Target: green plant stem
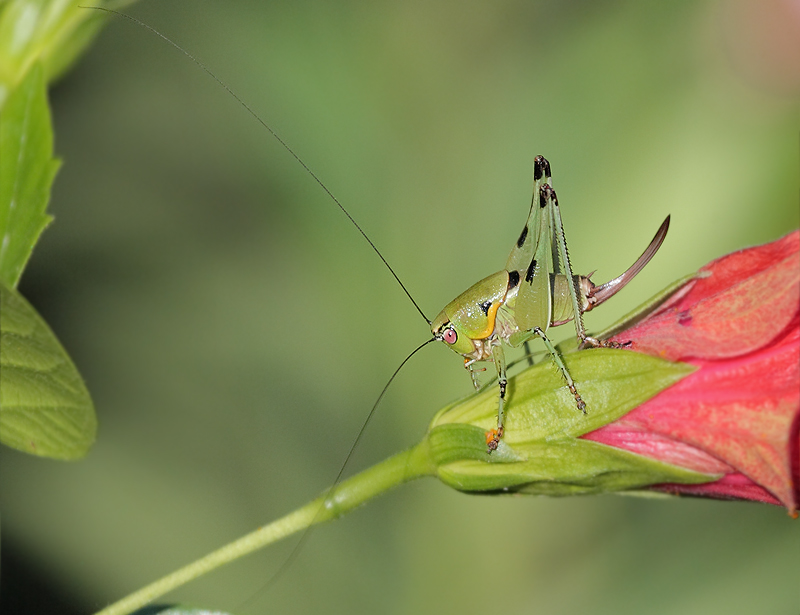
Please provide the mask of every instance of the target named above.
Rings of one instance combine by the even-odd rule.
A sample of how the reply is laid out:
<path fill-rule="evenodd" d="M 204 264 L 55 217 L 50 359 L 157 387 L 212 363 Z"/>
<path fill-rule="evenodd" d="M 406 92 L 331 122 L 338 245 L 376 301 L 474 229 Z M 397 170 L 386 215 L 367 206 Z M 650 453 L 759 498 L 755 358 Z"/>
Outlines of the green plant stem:
<path fill-rule="evenodd" d="M 350 478 L 311 502 L 281 518 L 238 539 L 178 570 L 169 574 L 99 611 L 96 615 L 121 615 L 133 612 L 168 592 L 223 565 L 313 525 L 336 518 L 394 487 L 422 476 L 429 475 L 434 471 L 429 457 L 427 439 L 416 446 L 392 457 Z"/>

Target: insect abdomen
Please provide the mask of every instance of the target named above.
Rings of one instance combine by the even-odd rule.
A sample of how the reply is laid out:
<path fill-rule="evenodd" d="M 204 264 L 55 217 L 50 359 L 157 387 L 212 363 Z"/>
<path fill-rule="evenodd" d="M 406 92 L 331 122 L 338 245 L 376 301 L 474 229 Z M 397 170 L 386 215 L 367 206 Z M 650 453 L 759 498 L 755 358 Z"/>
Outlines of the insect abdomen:
<path fill-rule="evenodd" d="M 552 306 L 551 326 L 557 326 L 568 322 L 574 318 L 574 313 L 573 306 L 570 295 L 570 290 L 567 282 L 568 278 L 564 275 L 551 275 L 551 289 L 553 301 Z M 572 277 L 576 285 L 578 293 L 580 307 L 582 312 L 590 310 L 588 297 L 589 293 L 594 286 L 588 277 L 576 275 Z"/>

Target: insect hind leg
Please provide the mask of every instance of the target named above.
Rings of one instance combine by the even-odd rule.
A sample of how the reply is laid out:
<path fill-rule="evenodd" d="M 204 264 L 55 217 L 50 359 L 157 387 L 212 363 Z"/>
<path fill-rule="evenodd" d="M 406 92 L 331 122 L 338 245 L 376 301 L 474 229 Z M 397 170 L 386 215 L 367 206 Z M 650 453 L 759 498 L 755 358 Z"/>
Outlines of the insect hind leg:
<path fill-rule="evenodd" d="M 560 355 L 552 343 L 541 328 L 537 327 L 533 329 L 534 333 L 541 338 L 550 353 L 552 358 L 565 380 L 568 388 L 574 397 L 577 408 L 585 414 L 587 413 L 585 403 L 578 392 L 575 384 Z"/>
<path fill-rule="evenodd" d="M 581 350 L 589 348 L 613 348 L 617 349 L 631 347 L 631 341 L 623 342 L 615 342 L 610 340 L 600 339 L 587 335 L 583 337 L 579 347 Z"/>

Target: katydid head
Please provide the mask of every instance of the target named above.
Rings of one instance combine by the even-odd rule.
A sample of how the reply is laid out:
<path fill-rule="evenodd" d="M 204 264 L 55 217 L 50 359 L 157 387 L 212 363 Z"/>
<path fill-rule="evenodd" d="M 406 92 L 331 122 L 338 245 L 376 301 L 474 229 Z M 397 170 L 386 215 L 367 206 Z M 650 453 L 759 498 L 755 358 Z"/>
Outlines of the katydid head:
<path fill-rule="evenodd" d="M 494 334 L 498 309 L 505 303 L 510 291 L 515 289 L 519 281 L 519 275 L 512 276 L 506 271 L 500 271 L 485 278 L 475 284 L 448 304 L 431 323 L 431 330 L 435 339 L 443 341 L 456 352 L 463 356 L 477 360 L 483 360 L 492 354 L 490 340 Z"/>
<path fill-rule="evenodd" d="M 465 356 L 471 355 L 475 350 L 475 345 L 473 341 L 466 332 L 450 319 L 446 310 L 442 310 L 431 323 L 431 330 L 435 339 L 441 341 L 458 353 Z"/>

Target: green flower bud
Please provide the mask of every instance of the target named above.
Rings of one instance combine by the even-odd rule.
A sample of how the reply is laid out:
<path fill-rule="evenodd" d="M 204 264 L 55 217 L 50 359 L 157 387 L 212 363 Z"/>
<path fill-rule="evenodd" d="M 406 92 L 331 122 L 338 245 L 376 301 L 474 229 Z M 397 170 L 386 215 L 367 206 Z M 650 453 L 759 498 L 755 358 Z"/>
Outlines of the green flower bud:
<path fill-rule="evenodd" d="M 581 393 L 587 404 L 588 415 L 578 411 L 558 372 L 546 360 L 509 380 L 505 435 L 496 451 L 487 454 L 485 433 L 496 425 L 497 392 L 495 386 L 447 407 L 435 416 L 425 440 L 434 474 L 450 487 L 467 492 L 520 492 L 545 495 L 573 495 L 637 489 L 660 483 L 700 483 L 715 480 L 715 476 L 691 471 L 579 437 L 616 420 L 694 371 L 695 367 L 625 350 L 591 349 L 564 357 L 570 372 L 581 385 Z"/>

